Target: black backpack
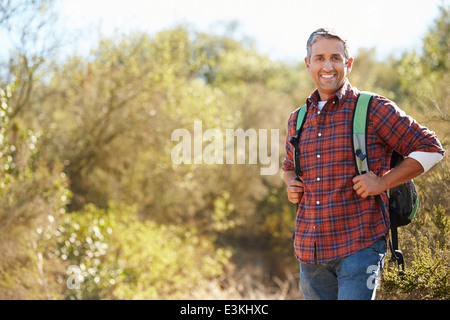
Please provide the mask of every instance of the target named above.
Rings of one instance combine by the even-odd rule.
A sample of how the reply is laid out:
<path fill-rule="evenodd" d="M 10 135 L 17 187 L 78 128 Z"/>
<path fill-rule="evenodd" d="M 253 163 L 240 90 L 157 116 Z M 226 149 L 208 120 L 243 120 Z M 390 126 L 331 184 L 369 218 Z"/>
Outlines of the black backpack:
<path fill-rule="evenodd" d="M 397 261 L 401 274 L 404 270 L 404 259 L 403 254 L 398 248 L 398 232 L 397 228 L 408 224 L 414 219 L 419 207 L 419 201 L 414 181 L 410 180 L 405 183 L 398 186 L 387 191 L 389 199 L 389 211 L 391 236 L 389 240 L 389 245 L 391 253 L 390 263 Z M 363 174 L 369 172 L 367 153 L 366 147 L 367 143 L 366 131 L 368 124 L 368 117 L 370 104 L 374 94 L 369 92 L 362 92 L 358 97 L 352 120 L 352 143 L 354 154 L 355 166 L 357 175 Z M 290 140 L 294 148 L 294 166 L 297 177 L 301 174 L 300 163 L 299 139 L 303 125 L 306 119 L 306 104 L 299 109 L 297 118 L 296 133 Z M 394 151 L 391 160 L 390 168 L 394 168 L 403 160 L 403 156 Z M 387 219 L 387 213 L 383 202 L 380 195 L 374 196 L 379 204 L 386 221 Z"/>

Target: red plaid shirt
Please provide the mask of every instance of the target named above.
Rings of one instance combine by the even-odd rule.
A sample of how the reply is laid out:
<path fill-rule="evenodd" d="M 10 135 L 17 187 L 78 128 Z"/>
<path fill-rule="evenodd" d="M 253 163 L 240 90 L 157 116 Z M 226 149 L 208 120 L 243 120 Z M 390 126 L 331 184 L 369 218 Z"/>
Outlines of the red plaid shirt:
<path fill-rule="evenodd" d="M 352 116 L 359 91 L 351 86 L 348 79 L 336 96 L 328 101 L 320 112 L 317 106 L 319 97 L 317 90 L 307 99 L 307 114 L 300 138 L 300 163 L 302 174 L 301 178 L 305 185 L 304 194 L 299 204 L 297 213 L 294 246 L 296 259 L 305 264 L 323 263 L 355 253 L 369 246 L 381 237 L 388 237 L 389 221 L 385 221 L 381 210 L 375 198 L 371 197 L 364 199 L 357 195 L 353 188 L 352 178 L 356 175 L 351 138 Z M 371 103 L 367 136 L 367 148 L 370 170 L 380 177 L 390 169 L 390 158 L 393 150 L 406 156 L 415 151 L 445 153 L 435 134 L 426 128 L 421 126 L 397 107 L 392 101 L 380 96 L 375 96 Z M 286 143 L 286 156 L 282 169 L 286 171 L 294 171 L 293 158 L 293 148 L 289 141 L 296 131 L 298 109 L 289 116 Z M 388 199 L 385 192 L 381 196 L 388 211 Z"/>

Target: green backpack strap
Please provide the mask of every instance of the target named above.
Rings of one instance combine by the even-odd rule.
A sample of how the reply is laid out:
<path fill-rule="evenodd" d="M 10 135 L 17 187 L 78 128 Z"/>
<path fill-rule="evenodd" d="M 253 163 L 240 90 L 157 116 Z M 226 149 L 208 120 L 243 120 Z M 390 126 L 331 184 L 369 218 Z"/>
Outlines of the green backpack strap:
<path fill-rule="evenodd" d="M 299 135 L 299 131 L 300 131 L 304 123 L 306 114 L 306 108 L 307 110 L 306 104 L 300 108 L 297 119 L 296 130 L 296 135 Z"/>
<path fill-rule="evenodd" d="M 296 177 L 296 179 L 301 181 L 299 177 L 300 176 L 302 175 L 300 168 L 300 156 L 299 139 L 304 122 L 305 124 L 306 118 L 306 114 L 307 108 L 306 104 L 299 108 L 298 110 L 296 128 L 295 136 L 291 137 L 290 142 L 294 148 L 294 165 Z M 294 233 L 291 239 L 295 239 L 295 231 Z M 297 212 L 299 207 L 299 203 L 297 203 Z"/>
<path fill-rule="evenodd" d="M 300 164 L 300 158 L 299 139 L 303 125 L 306 119 L 306 113 L 307 109 L 306 104 L 299 108 L 297 118 L 296 128 L 296 132 L 294 136 L 290 139 L 290 143 L 293 145 L 294 149 L 294 162 L 295 172 L 297 176 L 297 178 L 301 175 Z"/>
<path fill-rule="evenodd" d="M 352 142 L 354 154 L 355 163 L 358 175 L 363 174 L 369 172 L 368 160 L 367 155 L 367 141 L 366 134 L 368 122 L 368 118 L 369 106 L 372 98 L 374 94 L 369 92 L 361 92 L 357 100 L 353 116 L 353 120 L 352 133 L 353 138 Z"/>
<path fill-rule="evenodd" d="M 352 142 L 357 173 L 359 175 L 369 172 L 367 152 L 367 133 L 368 121 L 369 107 L 374 94 L 369 92 L 361 92 L 356 104 L 352 121 L 353 125 L 352 129 L 353 138 Z M 380 195 L 376 195 L 375 197 L 386 221 L 389 217 L 391 236 L 389 240 L 389 245 L 391 253 L 391 257 L 390 262 L 394 262 L 397 261 L 400 272 L 399 274 L 403 274 L 405 266 L 403 254 L 398 248 L 398 241 L 397 222 L 396 215 L 393 213 L 388 216 L 383 202 Z M 417 210 L 415 206 L 412 216 L 413 216 Z"/>

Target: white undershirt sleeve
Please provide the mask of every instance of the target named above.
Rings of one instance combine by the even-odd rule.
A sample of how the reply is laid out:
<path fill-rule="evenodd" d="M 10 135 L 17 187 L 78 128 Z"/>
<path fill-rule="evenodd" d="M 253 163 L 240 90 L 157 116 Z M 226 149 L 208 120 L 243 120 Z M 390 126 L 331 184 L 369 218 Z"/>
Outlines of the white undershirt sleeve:
<path fill-rule="evenodd" d="M 417 151 L 414 151 L 407 156 L 410 158 L 412 158 L 418 161 L 422 166 L 424 170 L 424 172 L 426 172 L 432 167 L 440 161 L 443 157 L 441 154 L 437 153 L 433 153 Z"/>

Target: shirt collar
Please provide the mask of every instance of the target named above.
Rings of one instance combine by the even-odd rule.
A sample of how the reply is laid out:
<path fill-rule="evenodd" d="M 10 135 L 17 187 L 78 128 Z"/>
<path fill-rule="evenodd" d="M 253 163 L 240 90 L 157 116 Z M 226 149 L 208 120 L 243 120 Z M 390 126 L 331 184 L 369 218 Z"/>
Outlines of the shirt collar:
<path fill-rule="evenodd" d="M 348 94 L 352 91 L 352 87 L 348 79 L 346 77 L 344 83 L 337 93 L 336 93 L 334 97 L 328 100 L 329 101 L 331 100 L 335 102 L 335 105 L 340 106 L 342 105 L 346 98 Z M 308 97 L 308 98 L 306 102 L 308 109 L 312 103 L 314 105 L 318 106 L 317 105 L 320 100 L 320 96 L 317 89 Z"/>

